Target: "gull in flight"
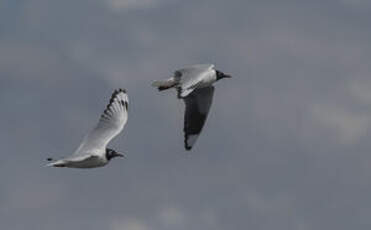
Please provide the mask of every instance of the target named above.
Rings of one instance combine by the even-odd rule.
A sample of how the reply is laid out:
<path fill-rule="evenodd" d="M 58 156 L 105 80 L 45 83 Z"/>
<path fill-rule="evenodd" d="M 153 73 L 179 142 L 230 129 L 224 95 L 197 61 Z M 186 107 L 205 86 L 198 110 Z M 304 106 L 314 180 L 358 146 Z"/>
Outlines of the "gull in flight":
<path fill-rule="evenodd" d="M 90 168 L 101 167 L 107 164 L 112 159 L 115 157 L 125 157 L 125 155 L 112 149 L 106 148 L 107 144 L 123 130 L 128 118 L 128 105 L 129 101 L 125 89 L 114 90 L 109 103 L 100 118 L 98 123 L 94 129 L 86 135 L 82 142 L 73 155 L 59 160 L 53 161 L 52 157 L 47 159 L 52 162 L 46 166 L 76 168 Z"/>
<path fill-rule="evenodd" d="M 202 130 L 211 106 L 214 92 L 214 88 L 213 83 L 223 78 L 231 78 L 231 76 L 215 69 L 215 66 L 211 64 L 200 64 L 191 66 L 175 71 L 174 76 L 168 79 L 156 81 L 152 83 L 152 86 L 157 87 L 159 91 L 162 91 L 171 88 L 175 88 L 178 93 L 178 98 L 183 100 L 185 104 L 184 127 L 184 144 L 186 150 L 191 150 Z"/>

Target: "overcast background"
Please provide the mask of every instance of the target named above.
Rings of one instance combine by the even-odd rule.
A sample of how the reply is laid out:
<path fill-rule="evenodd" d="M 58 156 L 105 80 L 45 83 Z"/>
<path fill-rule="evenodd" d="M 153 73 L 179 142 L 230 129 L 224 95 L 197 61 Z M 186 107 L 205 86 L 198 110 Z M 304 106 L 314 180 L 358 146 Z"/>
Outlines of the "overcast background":
<path fill-rule="evenodd" d="M 18 230 L 30 229 L 51 230 L 79 229 L 102 230 L 258 230 L 273 229 L 278 230 L 371 229 L 371 25 L 371 0 L 264 1 L 260 0 L 63 0 L 1 0 L 0 5 L 0 141 L 1 149 L 0 172 L 0 229 Z M 154 80 L 169 77 L 175 69 L 195 63 L 211 63 L 234 78 L 218 82 L 211 111 L 203 132 L 190 154 L 183 149 L 183 102 L 177 100 L 175 91 L 160 93 L 149 85 Z M 71 154 L 84 136 L 96 123 L 114 88 L 127 88 L 131 100 L 129 119 L 124 132 L 111 143 L 110 147 L 127 153 L 128 160 L 116 159 L 104 168 L 88 170 L 44 168 L 46 157 L 56 158 Z"/>

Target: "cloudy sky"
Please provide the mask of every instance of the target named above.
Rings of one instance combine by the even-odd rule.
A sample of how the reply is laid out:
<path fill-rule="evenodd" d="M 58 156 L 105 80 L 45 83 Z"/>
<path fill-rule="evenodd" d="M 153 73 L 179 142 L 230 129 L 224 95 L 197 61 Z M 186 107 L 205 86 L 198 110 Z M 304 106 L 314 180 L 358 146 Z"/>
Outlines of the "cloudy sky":
<path fill-rule="evenodd" d="M 268 229 L 287 230 L 370 229 L 371 225 L 371 60 L 371 0 L 316 0 L 312 1 L 210 0 L 2 0 L 0 4 L 0 140 L 2 156 L 0 163 L 0 228 L 16 230 L 30 229 L 53 230 L 78 229 L 107 230 L 255 230 Z M 177 100 L 175 92 L 159 93 L 149 85 L 153 80 L 169 77 L 176 68 L 195 63 L 214 63 L 218 68 L 235 78 L 217 82 L 213 106 L 203 132 L 191 153 L 184 152 L 182 128 L 183 103 Z M 110 147 L 127 153 L 128 160 L 114 160 L 107 167 L 90 170 L 44 168 L 46 158 L 52 156 L 56 158 L 71 154 L 89 129 L 95 125 L 113 90 L 120 87 L 127 89 L 131 100 L 129 120 L 123 134 L 110 143 Z"/>

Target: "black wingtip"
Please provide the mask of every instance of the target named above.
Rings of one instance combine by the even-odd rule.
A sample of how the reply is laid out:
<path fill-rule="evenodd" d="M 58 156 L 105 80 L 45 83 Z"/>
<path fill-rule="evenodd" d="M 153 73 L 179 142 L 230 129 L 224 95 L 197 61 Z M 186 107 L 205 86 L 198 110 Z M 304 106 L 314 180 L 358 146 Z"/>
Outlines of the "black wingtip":
<path fill-rule="evenodd" d="M 113 103 L 116 96 L 121 92 L 126 93 L 126 89 L 118 88 L 120 89 L 115 89 L 110 99 L 109 103 L 106 108 L 106 109 Z"/>
<path fill-rule="evenodd" d="M 128 105 L 127 101 L 125 101 L 121 100 L 120 103 L 120 104 L 126 108 L 127 111 L 128 109 Z"/>
<path fill-rule="evenodd" d="M 53 158 L 47 158 L 47 161 L 53 161 Z"/>
<path fill-rule="evenodd" d="M 101 114 L 101 118 L 105 116 L 103 115 L 107 115 L 107 111 L 109 110 L 111 105 L 113 104 L 111 103 L 114 103 L 116 97 L 120 92 L 121 94 L 121 92 L 126 94 L 126 89 L 120 88 L 119 89 L 115 89 L 111 96 L 111 97 L 108 104 L 107 104 L 105 109 L 102 115 Z M 120 103 L 124 106 L 125 106 L 128 111 L 128 104 L 129 103 L 120 101 L 119 103 Z"/>
<path fill-rule="evenodd" d="M 126 89 L 120 88 L 119 87 L 118 92 L 121 92 L 126 93 L 127 92 Z"/>
<path fill-rule="evenodd" d="M 189 146 L 187 141 L 188 139 L 188 135 L 186 135 L 184 141 L 184 146 L 186 151 L 190 151 L 192 148 L 192 146 Z"/>
<path fill-rule="evenodd" d="M 113 97 L 117 96 L 117 94 L 121 93 L 119 92 L 127 93 L 126 89 L 120 88 L 119 89 L 115 89 L 113 93 L 111 98 L 115 98 Z"/>

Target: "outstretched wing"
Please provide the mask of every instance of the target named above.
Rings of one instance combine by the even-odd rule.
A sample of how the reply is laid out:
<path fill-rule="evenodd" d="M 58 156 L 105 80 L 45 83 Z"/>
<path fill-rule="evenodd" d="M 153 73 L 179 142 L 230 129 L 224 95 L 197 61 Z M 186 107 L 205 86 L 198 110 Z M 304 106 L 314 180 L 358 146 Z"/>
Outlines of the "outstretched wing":
<path fill-rule="evenodd" d="M 197 89 L 196 88 L 193 92 L 183 99 L 185 103 L 186 109 L 185 107 L 184 124 L 184 133 L 185 137 L 184 141 L 186 150 L 191 150 L 193 146 L 201 132 L 207 118 L 212 102 L 214 91 L 214 86 Z"/>
<path fill-rule="evenodd" d="M 111 98 L 109 103 L 101 116 L 97 125 L 91 132 L 86 135 L 78 149 L 75 151 L 75 155 L 83 155 L 87 153 L 94 154 L 94 153 L 98 154 L 104 152 L 107 144 L 117 135 L 122 131 L 127 121 L 128 117 L 128 106 L 129 102 L 128 97 L 124 89 L 119 89 L 114 91 Z"/>

